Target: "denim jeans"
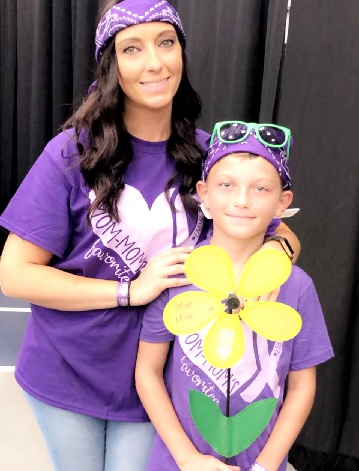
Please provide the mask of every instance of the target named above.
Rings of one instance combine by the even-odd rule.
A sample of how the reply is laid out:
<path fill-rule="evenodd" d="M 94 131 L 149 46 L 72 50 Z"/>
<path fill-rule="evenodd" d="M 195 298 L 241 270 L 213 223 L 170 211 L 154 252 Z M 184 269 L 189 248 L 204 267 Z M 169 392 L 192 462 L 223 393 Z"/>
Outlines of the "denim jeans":
<path fill-rule="evenodd" d="M 36 399 L 25 392 L 26 398 L 35 416 L 43 434 L 53 466 L 55 471 L 144 471 L 152 444 L 154 436 L 154 429 L 151 423 L 136 423 L 120 422 L 96 418 L 68 411 L 48 405 Z"/>

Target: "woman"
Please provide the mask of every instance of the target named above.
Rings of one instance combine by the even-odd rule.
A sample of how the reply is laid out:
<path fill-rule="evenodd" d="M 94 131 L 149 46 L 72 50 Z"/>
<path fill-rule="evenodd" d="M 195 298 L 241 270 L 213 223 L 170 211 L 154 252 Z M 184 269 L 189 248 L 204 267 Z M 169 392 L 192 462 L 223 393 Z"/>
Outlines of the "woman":
<path fill-rule="evenodd" d="M 192 196 L 201 172 L 201 162 L 208 135 L 194 126 L 202 108 L 199 98 L 191 86 L 186 72 L 185 37 L 177 12 L 165 1 L 127 0 L 119 4 L 113 1 L 105 7 L 96 34 L 97 79 L 89 96 L 65 125 L 65 130 L 49 142 L 0 218 L 0 225 L 11 231 L 1 257 L 0 284 L 4 295 L 23 299 L 31 303 L 31 314 L 17 363 L 15 377 L 24 391 L 44 434 L 54 468 L 63 471 L 131 470 L 140 471 L 144 468 L 153 436 L 153 429 L 136 393 L 134 382 L 134 368 L 144 305 L 158 296 L 164 289 L 185 284 L 188 280 L 171 277 L 184 272 L 182 262 L 193 246 L 207 235 L 208 225 Z"/>

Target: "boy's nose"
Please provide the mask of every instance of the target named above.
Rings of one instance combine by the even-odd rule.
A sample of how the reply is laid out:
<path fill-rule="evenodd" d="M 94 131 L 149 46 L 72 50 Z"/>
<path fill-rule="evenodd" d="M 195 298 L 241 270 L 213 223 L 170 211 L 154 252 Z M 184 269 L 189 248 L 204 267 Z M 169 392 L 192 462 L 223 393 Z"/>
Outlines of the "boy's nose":
<path fill-rule="evenodd" d="M 245 189 L 238 189 L 235 196 L 235 205 L 238 207 L 248 207 L 250 203 L 250 199 L 248 191 Z"/>

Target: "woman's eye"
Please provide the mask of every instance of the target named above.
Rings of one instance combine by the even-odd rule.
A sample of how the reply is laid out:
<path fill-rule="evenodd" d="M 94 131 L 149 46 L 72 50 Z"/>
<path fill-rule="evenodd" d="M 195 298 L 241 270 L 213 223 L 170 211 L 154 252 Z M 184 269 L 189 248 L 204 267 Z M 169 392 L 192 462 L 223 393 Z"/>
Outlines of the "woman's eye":
<path fill-rule="evenodd" d="M 132 55 L 137 53 L 140 50 L 137 47 L 133 46 L 129 46 L 125 48 L 123 52 L 126 54 Z"/>
<path fill-rule="evenodd" d="M 160 46 L 164 47 L 168 47 L 172 46 L 175 42 L 175 40 L 171 39 L 166 39 L 162 41 L 161 40 Z"/>
<path fill-rule="evenodd" d="M 222 186 L 224 188 L 229 188 L 231 187 L 231 183 L 229 182 L 223 182 L 219 185 Z"/>

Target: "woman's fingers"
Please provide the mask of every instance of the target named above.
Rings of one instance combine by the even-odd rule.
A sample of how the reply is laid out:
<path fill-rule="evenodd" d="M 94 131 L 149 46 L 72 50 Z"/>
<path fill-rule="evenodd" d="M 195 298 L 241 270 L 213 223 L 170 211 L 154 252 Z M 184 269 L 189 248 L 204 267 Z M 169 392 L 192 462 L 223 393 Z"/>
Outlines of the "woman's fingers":
<path fill-rule="evenodd" d="M 274 302 L 276 301 L 280 291 L 280 288 L 278 288 L 272 291 L 273 292 L 266 293 L 262 295 L 258 298 L 258 301 L 270 301 Z"/>
<path fill-rule="evenodd" d="M 164 290 L 171 287 L 184 286 L 189 284 L 190 282 L 186 277 L 177 277 L 184 274 L 184 262 L 193 248 L 191 247 L 177 247 L 166 251 L 160 254 L 150 258 L 148 262 L 137 279 L 132 281 L 130 289 L 130 299 L 131 305 L 142 305 L 147 304 L 157 297 Z"/>
<path fill-rule="evenodd" d="M 152 257 L 148 260 L 148 264 L 162 263 L 171 265 L 177 262 L 182 261 L 184 262 L 193 249 L 193 247 L 175 247 L 166 251 Z"/>

